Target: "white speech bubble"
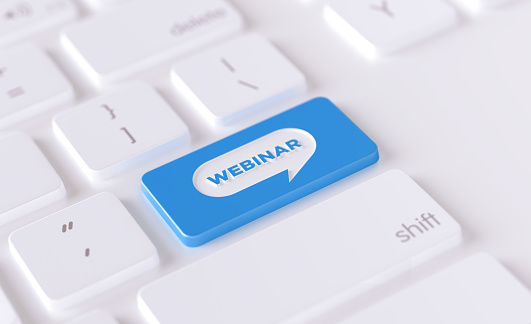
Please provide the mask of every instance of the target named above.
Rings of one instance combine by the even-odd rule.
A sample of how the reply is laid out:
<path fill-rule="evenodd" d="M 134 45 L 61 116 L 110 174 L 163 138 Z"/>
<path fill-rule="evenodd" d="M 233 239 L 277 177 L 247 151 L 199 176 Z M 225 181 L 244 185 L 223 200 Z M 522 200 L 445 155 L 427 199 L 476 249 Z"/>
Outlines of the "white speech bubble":
<path fill-rule="evenodd" d="M 234 194 L 288 169 L 289 181 L 293 179 L 315 152 L 316 148 L 316 142 L 313 136 L 304 130 L 292 128 L 285 128 L 275 131 L 202 164 L 195 172 L 193 176 L 193 184 L 199 192 L 212 197 L 226 197 Z"/>

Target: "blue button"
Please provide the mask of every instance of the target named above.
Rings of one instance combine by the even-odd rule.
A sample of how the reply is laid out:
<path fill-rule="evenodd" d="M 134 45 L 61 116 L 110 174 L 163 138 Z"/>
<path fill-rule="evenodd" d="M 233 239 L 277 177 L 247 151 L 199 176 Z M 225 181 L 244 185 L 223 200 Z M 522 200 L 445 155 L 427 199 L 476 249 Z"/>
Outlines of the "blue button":
<path fill-rule="evenodd" d="M 145 174 L 142 179 L 142 191 L 183 243 L 188 246 L 199 246 L 228 232 L 375 163 L 379 158 L 376 144 L 333 104 L 325 98 L 316 98 L 178 159 Z"/>

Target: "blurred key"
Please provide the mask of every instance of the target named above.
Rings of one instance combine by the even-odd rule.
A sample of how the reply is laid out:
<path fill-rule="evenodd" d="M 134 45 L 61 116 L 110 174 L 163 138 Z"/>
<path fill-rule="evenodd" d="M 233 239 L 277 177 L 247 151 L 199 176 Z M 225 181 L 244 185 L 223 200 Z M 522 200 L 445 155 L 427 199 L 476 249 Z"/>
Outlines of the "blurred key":
<path fill-rule="evenodd" d="M 516 323 L 531 323 L 531 293 L 512 274 L 490 255 L 479 253 L 459 262 L 441 271 L 345 320 L 340 324 L 379 324 L 383 323 L 434 324 L 478 323 L 485 324 Z"/>
<path fill-rule="evenodd" d="M 21 322 L 18 316 L 7 297 L 3 291 L 0 286 L 0 323 L 3 324 L 21 324 Z"/>
<path fill-rule="evenodd" d="M 94 10 L 107 10 L 112 9 L 120 5 L 134 0 L 84 0 L 85 3 Z"/>
<path fill-rule="evenodd" d="M 24 38 L 38 33 L 48 28 L 61 25 L 73 19 L 77 16 L 77 8 L 68 0 L 5 0 L 0 2 L 0 47 L 4 47 Z"/>
<path fill-rule="evenodd" d="M 62 37 L 64 45 L 95 82 L 116 81 L 153 66 L 161 61 L 208 44 L 227 36 L 239 30 L 243 24 L 240 14 L 228 3 L 223 0 L 188 1 L 180 0 L 156 0 L 154 1 L 138 1 L 123 5 L 117 10 L 106 12 L 67 28 Z"/>
<path fill-rule="evenodd" d="M 457 16 L 455 10 L 448 4 L 441 0 L 361 0 L 357 1 L 345 0 L 329 0 L 324 12 L 326 20 L 349 42 L 366 56 L 372 58 L 379 54 L 386 54 L 397 51 L 449 28 L 457 22 Z"/>
<path fill-rule="evenodd" d="M 39 48 L 31 44 L 25 44 L 5 51 L 0 51 L 0 127 L 14 123 L 32 116 L 39 112 L 68 101 L 74 97 L 73 89 L 70 83 L 50 58 Z"/>
<path fill-rule="evenodd" d="M 478 12 L 491 9 L 497 8 L 515 1 L 516 0 L 453 0 L 456 4 L 461 5 L 473 12 Z"/>
<path fill-rule="evenodd" d="M 96 310 L 86 314 L 79 316 L 72 320 L 64 324 L 118 324 L 118 323 L 112 316 L 105 312 L 100 310 Z"/>
<path fill-rule="evenodd" d="M 61 180 L 46 158 L 32 140 L 26 135 L 22 133 L 13 133 L 0 139 L 0 150 L 1 154 L 0 163 L 0 224 L 7 222 L 62 198 L 65 194 L 65 189 Z"/>

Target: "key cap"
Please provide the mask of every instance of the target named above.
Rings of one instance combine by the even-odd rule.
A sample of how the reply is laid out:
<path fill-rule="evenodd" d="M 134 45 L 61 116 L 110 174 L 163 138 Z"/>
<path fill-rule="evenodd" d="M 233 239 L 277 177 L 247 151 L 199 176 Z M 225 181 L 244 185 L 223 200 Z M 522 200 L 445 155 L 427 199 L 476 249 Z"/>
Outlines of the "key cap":
<path fill-rule="evenodd" d="M 188 136 L 187 127 L 156 91 L 143 83 L 136 83 L 118 91 L 92 100 L 74 108 L 65 111 L 56 116 L 53 121 L 53 128 L 57 136 L 63 143 L 90 177 L 100 179 L 108 178 L 151 157 L 156 153 L 156 149 L 162 149 L 173 143 L 186 140 Z"/>
<path fill-rule="evenodd" d="M 109 193 L 100 193 L 38 221 L 28 225 L 12 233 L 8 239 L 11 253 L 22 270 L 45 305 L 50 308 L 62 308 L 71 306 L 96 295 L 129 279 L 157 265 L 158 257 L 155 247 L 116 197 Z"/>
<path fill-rule="evenodd" d="M 0 323 L 5 324 L 21 324 L 21 322 L 18 316 L 4 292 L 0 286 Z"/>
<path fill-rule="evenodd" d="M 1 154 L 0 163 L 0 225 L 31 212 L 60 199 L 65 196 L 65 189 L 62 181 L 52 166 L 33 141 L 26 134 L 18 133 L 12 133 L 0 139 L 0 150 Z"/>
<path fill-rule="evenodd" d="M 490 255 L 481 253 L 472 256 L 433 275 L 410 287 L 357 314 L 342 322 L 342 324 L 367 324 L 396 323 L 398 319 L 409 324 L 423 324 L 427 323 L 440 324 L 469 323 L 495 324 L 504 323 L 531 323 L 531 293 L 506 269 Z"/>
<path fill-rule="evenodd" d="M 188 246 L 198 246 L 349 175 L 375 163 L 379 159 L 376 145 L 331 102 L 323 97 L 310 101 L 158 168 L 145 174 L 142 179 L 142 191 L 184 244 Z"/>
<path fill-rule="evenodd" d="M 192 102 L 202 111 L 206 118 L 214 122 L 227 123 L 250 111 L 250 108 L 262 108 L 269 104 L 304 91 L 306 87 L 305 77 L 300 71 L 263 37 L 257 34 L 250 34 L 235 39 L 208 50 L 176 64 L 173 69 L 172 78 L 174 85 Z"/>
<path fill-rule="evenodd" d="M 62 73 L 46 54 L 42 50 L 31 44 L 26 44 L 4 51 L 0 51 L 0 127 L 17 122 L 56 105 L 64 103 L 73 98 L 74 94 L 72 86 Z"/>
<path fill-rule="evenodd" d="M 146 319 L 153 323 L 174 323 L 177 316 L 182 323 L 278 323 L 289 318 L 304 321 L 368 290 L 458 244 L 461 236 L 460 226 L 437 203 L 403 172 L 392 170 L 346 191 L 243 240 L 211 256 L 144 287 L 139 293 L 139 306 Z M 217 305 L 205 312 L 203 305 Z"/>
<path fill-rule="evenodd" d="M 0 47 L 4 47 L 29 36 L 36 34 L 50 28 L 61 25 L 73 19 L 77 16 L 77 10 L 71 2 L 66 0 L 5 0 L 0 3 Z"/>
<path fill-rule="evenodd" d="M 187 52 L 227 36 L 241 29 L 243 23 L 240 15 L 233 7 L 223 0 L 192 1 L 157 0 L 153 1 L 137 1 L 123 6 L 118 10 L 102 14 L 67 28 L 61 38 L 65 46 L 96 83 L 116 81 L 148 68 L 161 61 Z"/>
<path fill-rule="evenodd" d="M 324 10 L 325 18 L 341 35 L 363 54 L 371 59 L 380 54 L 388 54 L 406 47 L 451 27 L 458 21 L 455 11 L 446 3 L 440 0 L 363 0 L 359 1 L 341 0 L 329 0 Z"/>
<path fill-rule="evenodd" d="M 112 316 L 105 312 L 100 310 L 97 310 L 80 316 L 66 323 L 67 324 L 96 324 L 94 323 L 101 324 L 118 324 L 118 323 Z"/>

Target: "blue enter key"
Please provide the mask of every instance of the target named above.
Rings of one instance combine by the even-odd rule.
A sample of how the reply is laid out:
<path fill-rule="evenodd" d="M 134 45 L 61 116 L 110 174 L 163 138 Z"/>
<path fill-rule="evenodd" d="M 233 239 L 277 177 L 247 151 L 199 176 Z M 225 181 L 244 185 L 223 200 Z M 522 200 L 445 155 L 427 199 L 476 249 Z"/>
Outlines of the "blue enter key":
<path fill-rule="evenodd" d="M 222 235 L 377 162 L 379 157 L 376 144 L 366 135 L 328 99 L 316 98 L 180 158 L 146 173 L 142 179 L 142 191 L 166 222 L 186 246 L 198 246 Z"/>

